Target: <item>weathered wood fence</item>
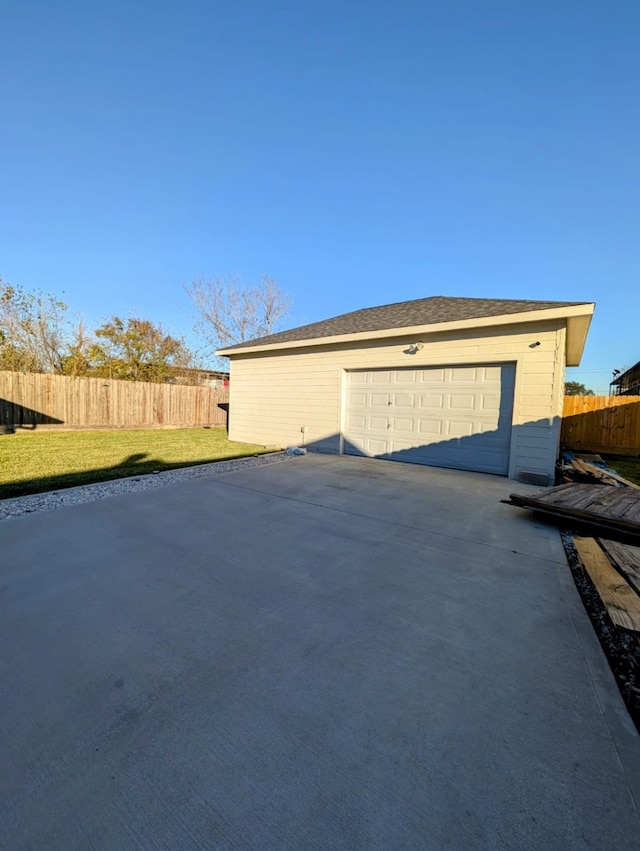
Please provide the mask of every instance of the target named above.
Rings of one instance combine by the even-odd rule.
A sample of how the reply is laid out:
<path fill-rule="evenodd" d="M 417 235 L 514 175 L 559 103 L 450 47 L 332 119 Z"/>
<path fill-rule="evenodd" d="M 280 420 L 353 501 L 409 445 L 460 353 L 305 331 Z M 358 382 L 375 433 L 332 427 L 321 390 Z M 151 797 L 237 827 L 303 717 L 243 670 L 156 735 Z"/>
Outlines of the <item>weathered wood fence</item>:
<path fill-rule="evenodd" d="M 598 452 L 622 455 L 631 454 L 640 454 L 640 396 L 565 396 L 561 434 L 561 443 L 564 448 L 580 451 Z"/>
<path fill-rule="evenodd" d="M 227 388 L 218 388 L 137 382 L 92 378 L 75 378 L 53 375 L 0 371 L 0 425 L 27 428 L 107 428 L 225 426 L 227 422 L 229 392 Z"/>

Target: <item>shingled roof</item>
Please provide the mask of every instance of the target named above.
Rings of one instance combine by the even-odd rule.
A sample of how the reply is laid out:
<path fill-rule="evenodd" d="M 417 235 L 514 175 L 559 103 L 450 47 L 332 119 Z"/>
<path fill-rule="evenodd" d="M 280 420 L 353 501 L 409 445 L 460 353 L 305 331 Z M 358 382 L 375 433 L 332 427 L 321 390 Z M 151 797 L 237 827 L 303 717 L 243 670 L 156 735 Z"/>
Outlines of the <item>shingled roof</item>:
<path fill-rule="evenodd" d="M 220 350 L 226 352 L 247 347 L 259 347 L 345 335 L 460 321 L 581 305 L 587 302 L 534 301 L 468 298 L 434 296 L 426 298 L 367 308 L 343 314 L 335 317 L 241 343 Z"/>

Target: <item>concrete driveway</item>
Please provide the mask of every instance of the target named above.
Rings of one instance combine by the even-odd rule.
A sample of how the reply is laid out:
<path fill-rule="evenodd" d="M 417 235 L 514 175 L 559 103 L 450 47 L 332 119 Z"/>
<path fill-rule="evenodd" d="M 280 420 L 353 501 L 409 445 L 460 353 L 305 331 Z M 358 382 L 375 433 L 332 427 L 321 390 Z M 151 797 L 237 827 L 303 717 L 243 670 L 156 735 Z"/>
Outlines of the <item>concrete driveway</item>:
<path fill-rule="evenodd" d="M 136 849 L 386 849 L 637 849 L 640 746 L 572 581 L 556 529 L 498 501 L 521 486 L 497 477 L 355 458 L 308 455 L 304 458 L 5 521 L 0 526 L 0 689 L 2 733 L 0 744 L 0 841 L 6 849 Z"/>

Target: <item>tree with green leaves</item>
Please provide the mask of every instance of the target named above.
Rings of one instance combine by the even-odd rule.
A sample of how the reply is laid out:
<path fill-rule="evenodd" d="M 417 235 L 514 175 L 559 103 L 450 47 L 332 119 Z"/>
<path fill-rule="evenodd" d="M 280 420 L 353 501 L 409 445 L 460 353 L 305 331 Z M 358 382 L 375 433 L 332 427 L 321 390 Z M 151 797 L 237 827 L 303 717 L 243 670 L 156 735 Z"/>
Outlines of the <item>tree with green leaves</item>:
<path fill-rule="evenodd" d="M 11 285 L 0 280 L 0 369 L 6 370 L 50 373 L 60 371 L 63 352 L 66 346 L 68 331 L 67 306 L 65 302 L 53 295 L 40 292 L 27 292 L 21 287 Z"/>
<path fill-rule="evenodd" d="M 87 331 L 84 320 L 80 319 L 72 330 L 67 341 L 67 344 L 60 361 L 60 373 L 70 377 L 90 376 L 92 368 L 91 359 L 91 349 L 94 343 L 91 333 Z"/>
<path fill-rule="evenodd" d="M 182 339 L 175 338 L 150 321 L 132 317 L 124 320 L 115 315 L 95 331 L 95 341 L 83 349 L 76 352 L 77 356 L 83 357 L 85 350 L 89 368 L 89 375 L 116 379 L 153 382 L 162 382 L 177 375 L 180 369 L 187 368 L 192 364 L 192 356 Z"/>
<path fill-rule="evenodd" d="M 55 296 L 37 291 L 29 292 L 18 286 L 13 286 L 0 280 L 0 370 L 53 373 L 75 377 L 90 376 L 139 381 L 162 382 L 170 378 L 187 383 L 194 381 L 193 356 L 182 339 L 171 336 L 153 322 L 133 317 L 125 320 L 115 315 L 92 333 L 80 318 L 74 326 L 67 316 L 67 304 Z"/>
<path fill-rule="evenodd" d="M 565 384 L 565 395 L 594 396 L 594 392 L 583 384 L 575 381 L 567 381 Z"/>

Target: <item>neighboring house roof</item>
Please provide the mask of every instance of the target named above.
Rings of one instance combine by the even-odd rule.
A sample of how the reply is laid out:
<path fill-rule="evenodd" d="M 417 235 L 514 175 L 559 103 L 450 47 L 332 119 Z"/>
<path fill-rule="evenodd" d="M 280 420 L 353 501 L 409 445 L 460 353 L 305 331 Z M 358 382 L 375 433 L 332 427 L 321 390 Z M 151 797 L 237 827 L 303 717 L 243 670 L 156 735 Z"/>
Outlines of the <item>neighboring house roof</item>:
<path fill-rule="evenodd" d="M 616 385 L 617 393 L 621 395 L 640 395 L 640 361 L 633 366 L 629 368 L 615 378 L 610 384 Z"/>
<path fill-rule="evenodd" d="M 218 379 L 229 379 L 229 371 L 221 371 L 190 367 L 170 367 L 168 371 L 172 374 L 185 375 L 207 379 L 215 378 Z"/>
<path fill-rule="evenodd" d="M 167 374 L 165 379 L 165 383 L 170 384 L 189 384 L 193 386 L 204 386 L 207 382 L 216 381 L 229 382 L 229 372 L 203 369 L 191 367 L 180 367 L 172 366 L 167 368 Z"/>
<path fill-rule="evenodd" d="M 595 304 L 588 302 L 569 302 L 466 298 L 435 296 L 426 298 L 363 309 L 238 344 L 219 350 L 219 355 L 231 355 L 269 349 L 289 348 L 296 345 L 303 346 L 384 336 L 388 334 L 398 335 L 413 329 L 425 329 L 431 326 L 448 325 L 465 326 L 491 324 L 500 317 L 520 317 L 519 321 L 534 321 L 528 313 L 548 311 L 550 316 L 584 316 L 590 318 Z M 589 321 L 584 328 L 585 338 Z M 579 347 L 581 354 L 584 339 Z M 535 319 L 546 318 L 536 315 Z"/>

